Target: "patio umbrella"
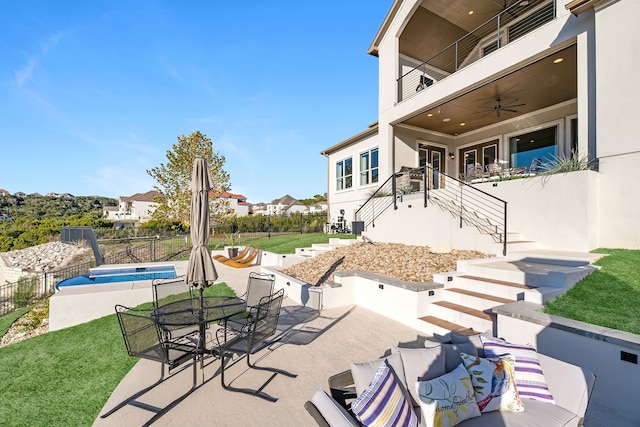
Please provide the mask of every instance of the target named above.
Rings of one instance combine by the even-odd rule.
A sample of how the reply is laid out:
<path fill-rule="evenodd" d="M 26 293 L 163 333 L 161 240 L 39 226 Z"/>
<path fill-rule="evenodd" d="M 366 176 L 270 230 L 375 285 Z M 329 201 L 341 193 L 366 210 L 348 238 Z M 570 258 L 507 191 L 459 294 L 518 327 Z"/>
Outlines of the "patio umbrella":
<path fill-rule="evenodd" d="M 208 250 L 209 230 L 209 207 L 208 192 L 213 186 L 213 181 L 209 173 L 206 160 L 197 156 L 194 161 L 191 182 L 191 211 L 190 218 L 191 236 L 193 246 L 190 255 L 185 278 L 186 283 L 199 289 L 200 297 L 200 316 L 203 317 L 203 289 L 213 284 L 218 275 Z M 200 326 L 204 330 L 204 325 L 202 321 Z M 201 337 L 205 335 L 201 330 Z"/>

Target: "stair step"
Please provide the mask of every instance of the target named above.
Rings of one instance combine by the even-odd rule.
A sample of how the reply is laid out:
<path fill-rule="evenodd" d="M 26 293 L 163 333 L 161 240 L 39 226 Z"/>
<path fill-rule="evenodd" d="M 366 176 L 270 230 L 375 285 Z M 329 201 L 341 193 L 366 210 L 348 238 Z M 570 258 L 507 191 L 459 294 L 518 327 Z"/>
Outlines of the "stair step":
<path fill-rule="evenodd" d="M 456 324 L 452 322 L 447 321 L 434 316 L 426 316 L 418 318 L 423 321 L 434 325 L 443 329 L 465 335 L 472 335 L 476 333 L 473 329 Z"/>
<path fill-rule="evenodd" d="M 494 279 L 484 277 L 469 275 L 462 275 L 456 277 L 483 282 L 491 283 L 504 286 L 507 286 L 519 289 L 527 290 L 532 288 L 529 286 L 517 283 Z"/>
<path fill-rule="evenodd" d="M 469 315 L 477 317 L 485 320 L 492 321 L 492 317 L 488 314 L 482 311 L 472 308 L 453 303 L 446 301 L 440 301 L 432 303 L 432 304 Z"/>
<path fill-rule="evenodd" d="M 478 298 L 492 301 L 503 304 L 511 303 L 517 301 L 512 299 L 504 298 L 493 295 L 471 291 L 465 289 L 455 288 L 447 288 L 446 291 L 450 292 L 454 292 L 474 297 Z"/>

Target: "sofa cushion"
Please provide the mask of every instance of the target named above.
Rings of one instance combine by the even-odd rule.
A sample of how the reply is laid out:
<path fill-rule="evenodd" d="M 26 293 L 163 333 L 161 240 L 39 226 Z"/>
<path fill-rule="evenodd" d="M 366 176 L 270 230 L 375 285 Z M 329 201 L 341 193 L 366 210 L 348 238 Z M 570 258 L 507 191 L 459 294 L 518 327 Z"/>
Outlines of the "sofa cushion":
<path fill-rule="evenodd" d="M 368 388 L 383 360 L 387 360 L 395 373 L 400 383 L 401 387 L 405 390 L 407 395 L 409 394 L 405 377 L 402 360 L 399 354 L 391 354 L 390 356 L 383 358 L 367 362 L 355 363 L 351 363 L 351 371 L 356 391 L 356 396 L 359 396 Z"/>
<path fill-rule="evenodd" d="M 549 390 L 541 367 L 538 359 L 536 350 L 532 346 L 513 344 L 498 339 L 481 336 L 484 348 L 484 352 L 487 357 L 498 357 L 509 353 L 515 357 L 515 368 L 516 386 L 521 399 L 528 399 L 539 400 L 547 403 L 556 404 Z"/>
<path fill-rule="evenodd" d="M 392 354 L 397 354 L 401 357 L 407 388 L 412 399 L 412 406 L 418 406 L 419 400 L 414 385 L 416 381 L 429 380 L 440 376 L 446 373 L 445 364 L 445 352 L 443 346 L 438 346 L 431 348 L 391 348 Z"/>
<path fill-rule="evenodd" d="M 428 381 L 417 381 L 415 385 L 422 413 L 422 421 L 427 427 L 440 426 L 453 426 L 467 419 L 481 416 L 477 405 L 470 377 L 464 365 L 460 363 L 453 371 Z"/>
<path fill-rule="evenodd" d="M 456 368 L 462 361 L 460 357 L 460 353 L 464 353 L 475 356 L 478 354 L 475 346 L 473 343 L 449 344 L 439 344 L 435 342 L 426 340 L 425 343 L 425 347 L 428 348 L 442 346 L 445 353 L 445 372 L 449 372 Z M 409 376 L 407 380 L 410 380 Z"/>
<path fill-rule="evenodd" d="M 387 360 L 381 361 L 378 369 L 370 385 L 351 405 L 352 410 L 356 417 L 362 422 L 364 426 L 377 426 L 381 427 L 388 426 L 395 426 L 416 427 L 418 423 L 417 418 L 409 401 L 400 387 L 397 381 L 394 373 Z"/>
<path fill-rule="evenodd" d="M 558 406 L 534 400 L 528 400 L 525 404 L 526 406 L 524 412 L 495 411 L 483 414 L 479 417 L 466 420 L 460 427 L 494 427 L 498 426 L 521 427 L 561 426 L 566 427 L 577 427 L 580 421 L 580 417 Z"/>
<path fill-rule="evenodd" d="M 488 330 L 480 334 L 466 335 L 454 332 L 455 331 L 450 332 L 450 339 L 453 344 L 463 344 L 472 343 L 476 349 L 477 356 L 482 357 L 486 357 L 483 350 L 483 344 L 480 338 L 481 335 L 489 338 L 493 337 L 492 332 Z M 471 353 L 466 352 L 470 355 Z"/>
<path fill-rule="evenodd" d="M 461 357 L 465 366 L 470 375 L 474 389 L 476 401 L 481 412 L 489 412 L 497 410 L 520 412 L 525 409 L 518 395 L 515 382 L 515 374 L 514 370 L 515 360 L 513 356 L 509 355 L 503 356 L 496 360 L 477 357 L 461 353 Z"/>

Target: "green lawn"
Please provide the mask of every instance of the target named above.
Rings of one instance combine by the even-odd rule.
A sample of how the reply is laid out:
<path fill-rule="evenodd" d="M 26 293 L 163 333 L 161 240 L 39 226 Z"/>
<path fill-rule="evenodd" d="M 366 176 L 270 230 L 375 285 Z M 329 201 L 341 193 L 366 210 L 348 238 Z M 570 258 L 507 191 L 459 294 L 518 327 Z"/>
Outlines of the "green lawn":
<path fill-rule="evenodd" d="M 0 426 L 91 426 L 116 386 L 137 361 L 126 352 L 117 318 L 114 314 L 87 323 L 41 335 L 0 349 Z M 205 295 L 235 295 L 226 284 L 217 284 L 205 290 Z M 152 303 L 142 305 L 149 309 Z"/>
<path fill-rule="evenodd" d="M 543 312 L 597 325 L 633 333 L 640 334 L 640 316 L 636 315 L 640 302 L 640 250 L 604 249 L 599 249 L 592 252 L 610 254 L 594 263 L 602 268 L 584 279 L 566 293 L 552 301 L 545 308 Z"/>

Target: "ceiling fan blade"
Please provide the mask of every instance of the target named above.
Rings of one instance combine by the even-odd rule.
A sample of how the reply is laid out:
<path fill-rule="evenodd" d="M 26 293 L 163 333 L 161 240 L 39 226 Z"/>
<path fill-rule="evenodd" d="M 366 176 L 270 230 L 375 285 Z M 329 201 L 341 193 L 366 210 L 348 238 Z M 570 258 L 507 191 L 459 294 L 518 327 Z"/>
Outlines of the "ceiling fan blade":
<path fill-rule="evenodd" d="M 504 104 L 503 108 L 511 108 L 523 106 L 527 105 L 524 103 L 520 103 L 522 104 L 505 105 Z"/>
<path fill-rule="evenodd" d="M 504 108 L 500 108 L 498 111 L 502 110 L 501 111 L 513 112 L 517 112 L 517 110 L 509 109 L 502 107 Z"/>

